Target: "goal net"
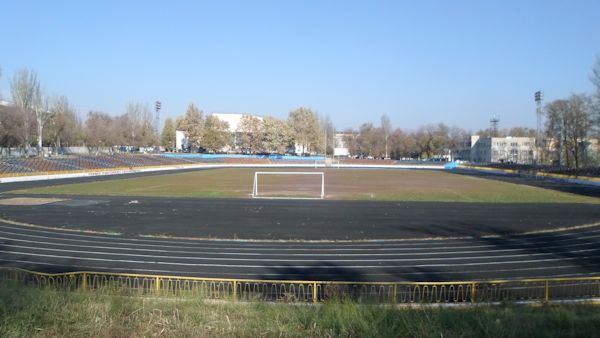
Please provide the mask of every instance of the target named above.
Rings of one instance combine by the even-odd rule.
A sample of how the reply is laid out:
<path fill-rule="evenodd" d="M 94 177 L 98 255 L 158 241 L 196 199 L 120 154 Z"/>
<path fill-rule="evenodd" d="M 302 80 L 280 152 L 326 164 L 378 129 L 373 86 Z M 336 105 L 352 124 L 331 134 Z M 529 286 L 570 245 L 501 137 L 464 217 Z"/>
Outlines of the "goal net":
<path fill-rule="evenodd" d="M 253 185 L 252 198 L 258 198 L 283 199 L 324 199 L 324 172 L 297 172 L 291 171 L 289 172 L 255 172 Z"/>

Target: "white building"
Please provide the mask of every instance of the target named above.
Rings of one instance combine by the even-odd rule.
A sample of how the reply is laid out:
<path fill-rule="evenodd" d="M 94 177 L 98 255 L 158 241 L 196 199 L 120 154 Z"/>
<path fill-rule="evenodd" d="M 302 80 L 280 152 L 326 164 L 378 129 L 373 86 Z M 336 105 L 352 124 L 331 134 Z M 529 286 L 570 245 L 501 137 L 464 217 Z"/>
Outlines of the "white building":
<path fill-rule="evenodd" d="M 471 136 L 470 153 L 470 161 L 476 163 L 503 163 L 530 164 L 534 163 L 536 158 L 535 143 L 535 138 L 531 137 L 488 137 L 482 138 L 478 135 Z"/>

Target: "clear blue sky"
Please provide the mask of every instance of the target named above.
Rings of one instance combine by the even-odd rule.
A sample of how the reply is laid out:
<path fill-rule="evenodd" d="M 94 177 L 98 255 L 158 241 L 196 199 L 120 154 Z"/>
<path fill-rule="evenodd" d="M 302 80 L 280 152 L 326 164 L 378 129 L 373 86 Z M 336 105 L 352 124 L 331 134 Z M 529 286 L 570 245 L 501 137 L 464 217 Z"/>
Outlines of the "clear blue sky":
<path fill-rule="evenodd" d="M 10 98 L 9 80 L 18 69 L 26 67 L 36 70 L 48 94 L 65 94 L 84 116 L 90 110 L 101 110 L 113 114 L 121 114 L 129 100 L 151 104 L 157 99 L 163 102 L 162 117 L 183 115 L 188 103 L 194 102 L 206 112 L 237 112 L 284 117 L 295 107 L 304 106 L 331 117 L 338 128 L 357 127 L 364 122 L 379 123 L 381 114 L 388 113 L 394 126 L 412 130 L 423 124 L 442 122 L 470 129 L 486 128 L 492 114 L 501 118 L 500 127 L 525 126 L 535 127 L 534 91 L 543 90 L 547 101 L 593 90 L 588 76 L 600 50 L 600 1 L 482 1 L 320 1 L 290 0 L 268 1 L 35 1 L 22 0 L 0 2 L 0 64 L 2 71 L 0 91 L 5 98 Z"/>

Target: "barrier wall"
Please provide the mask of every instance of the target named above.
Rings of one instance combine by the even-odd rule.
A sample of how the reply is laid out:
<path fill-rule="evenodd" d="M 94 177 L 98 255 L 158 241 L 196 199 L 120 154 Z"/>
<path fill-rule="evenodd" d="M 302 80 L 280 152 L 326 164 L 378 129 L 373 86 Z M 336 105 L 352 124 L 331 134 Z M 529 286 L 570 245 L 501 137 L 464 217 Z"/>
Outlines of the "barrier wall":
<path fill-rule="evenodd" d="M 340 282 L 236 279 L 225 279 L 190 277 L 92 272 L 75 272 L 55 274 L 42 273 L 12 268 L 0 268 L 0 280 L 31 286 L 56 288 L 64 290 L 108 290 L 133 294 L 185 296 L 242 301 L 294 302 L 317 303 L 330 299 L 347 298 L 360 302 L 373 302 L 397 304 L 464 303 L 482 303 L 516 301 L 543 302 L 565 300 L 591 299 L 600 297 L 600 277 L 536 279 L 484 281 L 432 282 Z"/>

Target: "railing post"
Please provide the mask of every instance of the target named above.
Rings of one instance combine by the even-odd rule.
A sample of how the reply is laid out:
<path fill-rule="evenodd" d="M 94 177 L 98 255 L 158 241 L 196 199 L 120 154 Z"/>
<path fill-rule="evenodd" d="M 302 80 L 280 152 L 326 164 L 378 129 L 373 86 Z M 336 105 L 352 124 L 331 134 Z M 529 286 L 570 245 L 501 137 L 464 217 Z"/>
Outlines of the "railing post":
<path fill-rule="evenodd" d="M 237 281 L 233 281 L 232 283 L 233 291 L 233 300 L 236 301 L 237 301 Z"/>
<path fill-rule="evenodd" d="M 393 293 L 392 300 L 395 305 L 397 302 L 397 284 L 394 284 L 393 287 Z"/>
<path fill-rule="evenodd" d="M 474 303 L 476 302 L 476 283 L 472 283 L 471 286 L 471 302 Z"/>
<path fill-rule="evenodd" d="M 313 302 L 315 305 L 318 301 L 317 287 L 317 283 L 315 283 L 317 282 L 313 283 Z"/>
<path fill-rule="evenodd" d="M 549 281 L 547 280 L 545 280 L 545 297 L 544 295 L 545 302 L 548 302 L 549 300 Z"/>
<path fill-rule="evenodd" d="M 160 292 L 160 277 L 157 276 L 155 282 L 155 290 L 157 294 Z"/>
<path fill-rule="evenodd" d="M 84 272 L 82 274 L 82 283 L 81 287 L 83 291 L 87 290 L 87 274 L 88 273 Z"/>

